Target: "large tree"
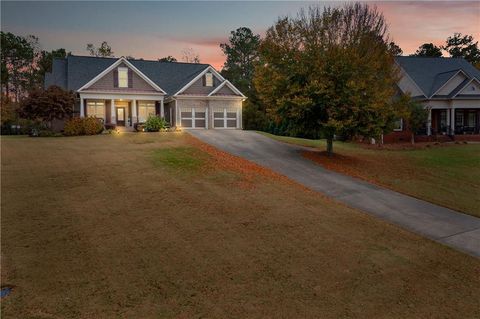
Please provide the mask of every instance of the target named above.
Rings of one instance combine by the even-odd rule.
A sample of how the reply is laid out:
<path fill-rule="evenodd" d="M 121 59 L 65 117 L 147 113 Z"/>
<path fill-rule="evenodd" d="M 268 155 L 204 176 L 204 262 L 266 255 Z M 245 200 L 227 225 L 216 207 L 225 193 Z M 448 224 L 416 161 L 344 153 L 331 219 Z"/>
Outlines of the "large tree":
<path fill-rule="evenodd" d="M 432 43 L 423 43 L 412 56 L 429 57 L 441 57 L 442 55 L 442 51 L 441 47 L 436 46 Z"/>
<path fill-rule="evenodd" d="M 253 33 L 248 27 L 242 27 L 230 32 L 229 42 L 220 44 L 220 47 L 226 57 L 226 59 L 222 71 L 222 75 L 228 79 L 243 92 L 249 91 L 251 87 L 251 83 L 254 71 L 254 64 L 258 59 L 258 51 L 260 43 L 260 36 Z"/>
<path fill-rule="evenodd" d="M 463 37 L 461 33 L 454 33 L 454 35 L 447 38 L 446 43 L 442 48 L 449 53 L 451 57 L 460 57 L 464 58 L 468 61 L 473 64 L 480 65 L 480 50 L 478 46 L 478 41 L 474 41 L 473 36 L 469 35 L 464 35 Z"/>
<path fill-rule="evenodd" d="M 35 53 L 38 43 L 38 39 L 32 35 L 25 37 L 21 36 L 17 36 L 9 32 L 0 32 L 1 36 L 1 74 L 2 92 L 4 92 L 6 96 L 12 96 L 15 101 L 18 101 L 28 88 L 31 83 L 31 78 L 33 75 L 33 70 Z"/>
<path fill-rule="evenodd" d="M 96 47 L 92 44 L 91 43 L 87 44 L 86 49 L 90 54 L 90 55 L 98 57 L 112 57 L 114 56 L 114 52 L 112 50 L 111 46 L 105 41 L 104 40 L 98 48 Z"/>
<path fill-rule="evenodd" d="M 255 66 L 258 61 L 260 38 L 259 34 L 254 34 L 248 27 L 242 27 L 230 32 L 229 43 L 221 43 L 220 47 L 226 58 L 221 74 L 243 92 L 248 98 L 244 104 L 243 109 L 243 126 L 247 129 L 266 129 L 266 124 L 265 109 L 261 102 L 258 98 L 252 82 Z"/>
<path fill-rule="evenodd" d="M 273 27 L 269 28 L 260 48 L 261 62 L 256 70 L 254 82 L 263 103 L 268 106 L 269 115 L 288 135 L 299 135 L 318 138 L 323 135 L 327 140 L 327 150 L 330 155 L 333 150 L 333 140 L 335 135 L 348 136 L 361 135 L 365 137 L 379 137 L 392 118 L 393 108 L 391 99 L 394 94 L 394 85 L 398 77 L 393 61 L 393 56 L 389 50 L 389 42 L 386 23 L 383 16 L 375 8 L 366 4 L 354 3 L 335 8 L 327 8 L 311 7 L 307 10 L 302 10 L 297 18 L 281 18 Z"/>
<path fill-rule="evenodd" d="M 38 79 L 39 83 L 43 86 L 45 73 L 52 72 L 53 59 L 58 58 L 64 58 L 72 53 L 68 52 L 68 54 L 64 48 L 59 49 L 50 51 L 42 50 L 38 55 L 36 63 L 38 70 L 37 69 Z"/>

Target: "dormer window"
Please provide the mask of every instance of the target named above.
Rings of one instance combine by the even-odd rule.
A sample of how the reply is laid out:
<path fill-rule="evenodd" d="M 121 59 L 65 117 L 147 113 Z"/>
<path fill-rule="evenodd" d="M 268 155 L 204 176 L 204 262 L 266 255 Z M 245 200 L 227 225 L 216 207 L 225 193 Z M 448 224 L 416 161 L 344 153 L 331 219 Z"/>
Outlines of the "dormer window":
<path fill-rule="evenodd" d="M 205 86 L 210 87 L 214 86 L 213 85 L 213 74 L 211 73 L 206 73 L 205 76 Z"/>
<path fill-rule="evenodd" d="M 119 67 L 118 70 L 118 87 L 121 88 L 128 88 L 128 68 L 124 67 Z"/>

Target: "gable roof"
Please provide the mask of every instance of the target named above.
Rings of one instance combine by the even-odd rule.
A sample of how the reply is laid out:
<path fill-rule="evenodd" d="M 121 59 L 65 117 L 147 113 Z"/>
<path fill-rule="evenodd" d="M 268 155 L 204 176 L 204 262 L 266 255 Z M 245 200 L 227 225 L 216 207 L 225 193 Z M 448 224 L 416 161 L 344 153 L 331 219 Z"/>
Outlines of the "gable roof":
<path fill-rule="evenodd" d="M 430 97 L 435 93 L 459 72 L 463 72 L 467 77 L 480 79 L 480 71 L 463 58 L 439 58 L 423 57 L 399 56 L 394 58 L 395 60 L 427 97 Z"/>
<path fill-rule="evenodd" d="M 57 85 L 65 89 L 76 91 L 117 62 L 121 59 L 119 58 L 108 58 L 70 55 L 63 59 L 54 59 L 54 61 L 51 74 L 47 74 L 45 78 L 45 86 L 53 85 Z M 207 64 L 199 64 L 175 62 L 165 62 L 142 60 L 128 59 L 127 61 L 159 87 L 165 91 L 168 95 L 172 95 L 183 87 L 204 70 L 210 66 Z"/>
<path fill-rule="evenodd" d="M 95 77 L 80 88 L 77 90 L 80 91 L 89 87 L 102 78 L 116 67 L 123 65 L 125 65 L 130 69 L 137 74 L 150 85 L 154 89 L 163 93 L 166 94 L 166 92 L 162 89 L 139 70 L 126 59 L 122 57 L 123 58 L 119 58 L 116 62 L 112 64 Z"/>

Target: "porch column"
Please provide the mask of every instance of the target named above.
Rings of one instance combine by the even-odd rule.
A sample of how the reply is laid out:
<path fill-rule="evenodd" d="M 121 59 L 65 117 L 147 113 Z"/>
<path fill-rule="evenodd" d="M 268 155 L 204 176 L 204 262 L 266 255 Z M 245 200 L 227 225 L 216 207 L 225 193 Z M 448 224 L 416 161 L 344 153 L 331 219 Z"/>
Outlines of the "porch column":
<path fill-rule="evenodd" d="M 451 135 L 454 135 L 455 133 L 455 108 L 452 107 L 451 111 L 450 122 Z"/>
<path fill-rule="evenodd" d="M 428 111 L 427 128 L 427 135 L 430 136 L 431 134 L 432 115 L 432 110 L 430 107 Z"/>
<path fill-rule="evenodd" d="M 116 112 L 114 99 L 111 99 L 110 108 L 111 106 L 111 122 L 112 124 L 116 124 Z"/>
<path fill-rule="evenodd" d="M 163 98 L 160 102 L 160 117 L 163 118 L 164 118 L 164 103 Z"/>
<path fill-rule="evenodd" d="M 85 111 L 84 100 L 81 96 L 80 98 L 80 117 L 83 117 L 81 118 L 85 117 Z"/>
<path fill-rule="evenodd" d="M 137 123 L 137 102 L 134 98 L 134 100 L 132 100 L 132 125 L 133 127 L 134 123 Z"/>

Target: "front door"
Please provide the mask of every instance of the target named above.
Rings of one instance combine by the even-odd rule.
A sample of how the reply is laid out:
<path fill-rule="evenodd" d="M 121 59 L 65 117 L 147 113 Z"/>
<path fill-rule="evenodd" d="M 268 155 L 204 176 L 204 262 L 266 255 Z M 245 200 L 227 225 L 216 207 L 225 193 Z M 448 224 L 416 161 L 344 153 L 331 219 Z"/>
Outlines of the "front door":
<path fill-rule="evenodd" d="M 118 107 L 116 108 L 117 122 L 117 126 L 125 126 L 125 108 L 123 107 Z"/>

